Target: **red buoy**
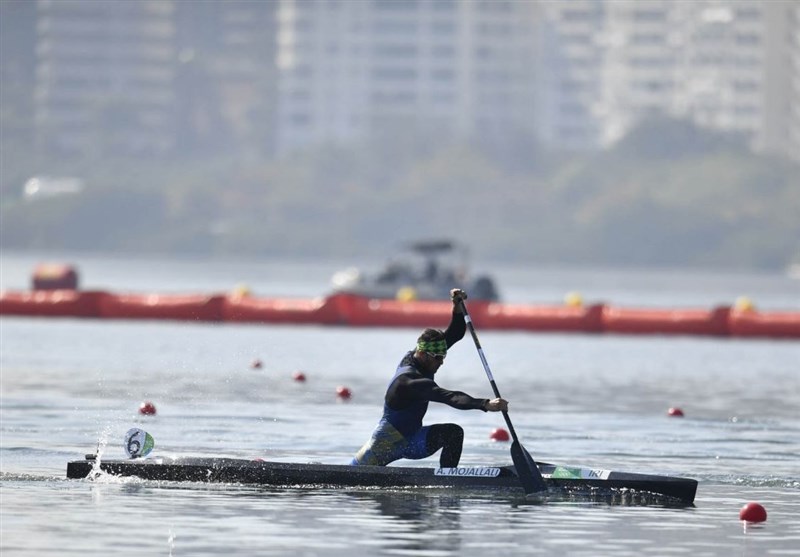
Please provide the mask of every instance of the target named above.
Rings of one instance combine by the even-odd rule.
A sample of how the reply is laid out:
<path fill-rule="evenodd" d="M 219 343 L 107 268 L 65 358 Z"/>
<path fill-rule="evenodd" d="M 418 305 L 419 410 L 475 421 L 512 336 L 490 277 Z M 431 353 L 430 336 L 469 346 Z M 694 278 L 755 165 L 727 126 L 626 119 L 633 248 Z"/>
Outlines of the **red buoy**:
<path fill-rule="evenodd" d="M 145 401 L 140 404 L 139 409 L 139 413 L 143 415 L 155 415 L 157 411 L 155 405 L 149 401 Z"/>
<path fill-rule="evenodd" d="M 496 428 L 491 432 L 490 437 L 493 441 L 503 441 L 501 442 L 509 441 L 510 437 L 508 432 L 502 428 Z"/>
<path fill-rule="evenodd" d="M 348 400 L 351 398 L 352 394 L 351 390 L 348 387 L 339 385 L 336 389 L 336 393 L 338 398 L 344 400 Z"/>
<path fill-rule="evenodd" d="M 667 415 L 671 417 L 684 417 L 684 415 L 683 411 L 679 408 L 675 407 L 670 407 L 667 412 Z"/>
<path fill-rule="evenodd" d="M 306 378 L 305 374 L 301 371 L 295 371 L 292 376 L 295 381 L 300 382 L 305 382 Z"/>
<path fill-rule="evenodd" d="M 259 369 L 262 368 L 262 361 L 259 359 L 254 359 L 251 364 L 251 368 L 255 369 Z"/>
<path fill-rule="evenodd" d="M 749 502 L 741 508 L 739 515 L 740 520 L 748 522 L 757 523 L 766 521 L 767 517 L 767 513 L 765 509 L 761 504 L 754 502 Z"/>

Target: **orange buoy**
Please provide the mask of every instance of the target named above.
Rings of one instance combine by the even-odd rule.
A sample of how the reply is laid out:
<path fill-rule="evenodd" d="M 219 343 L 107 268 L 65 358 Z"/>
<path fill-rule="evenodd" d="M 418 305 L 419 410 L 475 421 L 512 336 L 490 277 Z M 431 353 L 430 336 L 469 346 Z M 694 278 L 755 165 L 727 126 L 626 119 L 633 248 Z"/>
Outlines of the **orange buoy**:
<path fill-rule="evenodd" d="M 496 428 L 491 432 L 490 437 L 491 440 L 501 442 L 509 441 L 510 437 L 508 431 L 502 428 Z"/>
<path fill-rule="evenodd" d="M 764 507 L 760 504 L 756 502 L 749 502 L 741 508 L 739 515 L 740 520 L 748 522 L 757 523 L 766 521 L 767 517 L 767 513 Z"/>
<path fill-rule="evenodd" d="M 348 387 L 339 385 L 336 389 L 336 393 L 338 398 L 342 400 L 349 400 L 352 396 L 352 392 Z"/>
<path fill-rule="evenodd" d="M 145 401 L 140 404 L 139 409 L 139 413 L 143 415 L 155 415 L 157 412 L 155 405 L 149 401 Z"/>
<path fill-rule="evenodd" d="M 295 371 L 292 376 L 293 380 L 297 382 L 305 382 L 306 378 L 305 374 L 301 371 Z"/>
<path fill-rule="evenodd" d="M 680 408 L 674 407 L 670 407 L 667 412 L 667 415 L 671 417 L 684 417 L 684 413 Z"/>

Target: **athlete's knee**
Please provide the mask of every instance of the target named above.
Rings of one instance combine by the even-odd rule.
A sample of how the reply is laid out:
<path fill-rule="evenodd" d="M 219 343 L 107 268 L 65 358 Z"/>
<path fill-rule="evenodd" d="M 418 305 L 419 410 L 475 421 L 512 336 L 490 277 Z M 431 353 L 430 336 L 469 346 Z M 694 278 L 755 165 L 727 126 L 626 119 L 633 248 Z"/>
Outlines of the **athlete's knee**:
<path fill-rule="evenodd" d="M 463 444 L 464 434 L 463 428 L 455 424 L 443 424 L 440 430 L 441 436 L 442 452 L 440 456 L 440 466 L 445 468 L 450 467 L 457 467 L 459 462 Z"/>
<path fill-rule="evenodd" d="M 463 441 L 464 437 L 464 431 L 462 427 L 456 424 L 442 424 L 447 427 L 446 436 L 450 439 L 455 440 L 459 440 Z"/>
<path fill-rule="evenodd" d="M 463 442 L 464 436 L 464 431 L 462 427 L 456 424 L 448 423 L 444 424 L 438 424 L 431 426 L 431 430 L 427 440 L 430 447 L 437 447 L 459 445 Z"/>

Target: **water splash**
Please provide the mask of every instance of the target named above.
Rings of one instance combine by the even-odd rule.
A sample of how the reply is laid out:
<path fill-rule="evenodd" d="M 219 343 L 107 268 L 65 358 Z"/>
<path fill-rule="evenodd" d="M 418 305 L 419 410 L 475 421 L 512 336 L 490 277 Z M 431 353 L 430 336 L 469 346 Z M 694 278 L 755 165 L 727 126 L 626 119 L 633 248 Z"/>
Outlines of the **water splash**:
<path fill-rule="evenodd" d="M 169 557 L 173 557 L 173 552 L 175 545 L 176 534 L 175 533 L 171 527 L 169 530 L 168 542 L 169 552 Z"/>
<path fill-rule="evenodd" d="M 94 481 L 103 476 L 108 475 L 100 469 L 102 458 L 108 443 L 108 440 L 111 434 L 111 427 L 106 424 L 100 435 L 95 453 L 95 458 L 90 472 L 87 476 L 88 480 Z"/>

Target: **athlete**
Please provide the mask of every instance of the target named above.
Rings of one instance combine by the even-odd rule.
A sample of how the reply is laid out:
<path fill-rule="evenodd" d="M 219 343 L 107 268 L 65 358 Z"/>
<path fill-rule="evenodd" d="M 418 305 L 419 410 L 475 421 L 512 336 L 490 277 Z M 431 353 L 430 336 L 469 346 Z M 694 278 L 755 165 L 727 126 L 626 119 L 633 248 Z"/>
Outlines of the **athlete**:
<path fill-rule="evenodd" d="M 468 297 L 462 289 L 453 289 L 450 293 L 454 306 L 450 324 L 445 331 L 427 328 L 418 339 L 415 349 L 408 352 L 402 359 L 386 392 L 383 415 L 371 437 L 351 461 L 351 465 L 375 465 L 384 466 L 399 459 L 421 459 L 430 456 L 441 449 L 440 466 L 444 468 L 457 467 L 461 456 L 464 434 L 463 430 L 458 424 L 448 423 L 423 426 L 422 422 L 430 402 L 439 402 L 461 410 L 476 409 L 495 412 L 508 410 L 508 402 L 501 398 L 489 399 L 475 398 L 463 392 L 447 390 L 437 385 L 434 376 L 443 363 L 449 348 L 464 337 L 466 326 L 460 302 Z"/>

